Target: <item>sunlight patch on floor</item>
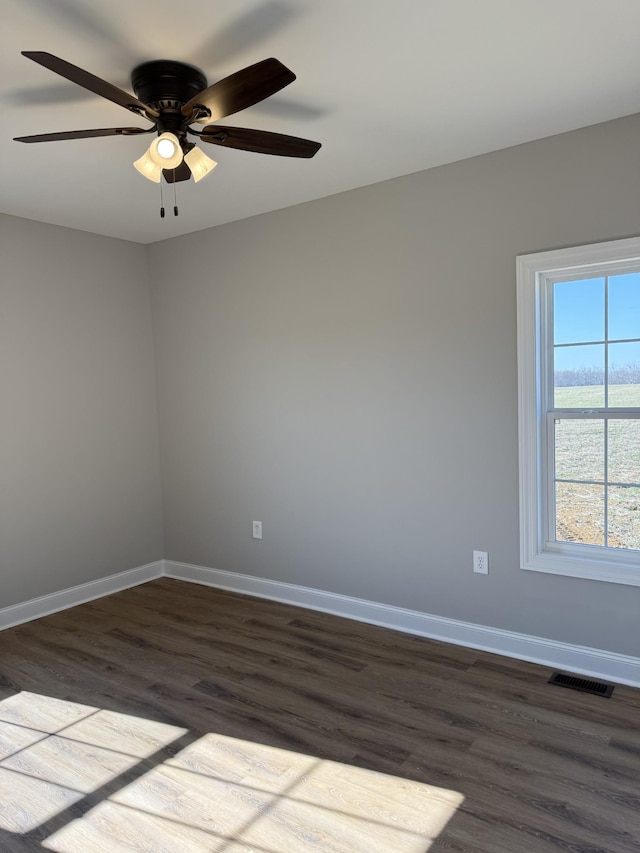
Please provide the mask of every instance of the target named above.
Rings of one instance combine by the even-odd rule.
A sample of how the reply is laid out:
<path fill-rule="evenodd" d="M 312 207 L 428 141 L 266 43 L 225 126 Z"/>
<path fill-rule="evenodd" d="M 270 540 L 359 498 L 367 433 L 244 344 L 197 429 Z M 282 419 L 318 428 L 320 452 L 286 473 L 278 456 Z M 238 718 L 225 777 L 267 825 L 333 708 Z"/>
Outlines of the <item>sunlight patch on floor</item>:
<path fill-rule="evenodd" d="M 139 763 L 140 759 L 152 755 L 184 734 L 187 730 L 25 691 L 0 701 L 0 829 L 25 834 Z"/>
<path fill-rule="evenodd" d="M 215 853 L 280 853 L 299 850 L 338 853 L 426 853 L 463 801 L 461 793 L 290 751 L 212 733 L 188 745 L 173 757 L 161 760 L 129 784 L 124 783 L 80 818 L 72 818 L 40 844 L 45 849 L 59 853 L 124 853 L 128 851 Z M 0 799 L 3 803 L 0 827 L 22 835 L 45 822 L 186 734 L 186 729 L 23 692 L 0 703 Z M 51 701 L 52 716 L 47 720 L 47 701 Z"/>

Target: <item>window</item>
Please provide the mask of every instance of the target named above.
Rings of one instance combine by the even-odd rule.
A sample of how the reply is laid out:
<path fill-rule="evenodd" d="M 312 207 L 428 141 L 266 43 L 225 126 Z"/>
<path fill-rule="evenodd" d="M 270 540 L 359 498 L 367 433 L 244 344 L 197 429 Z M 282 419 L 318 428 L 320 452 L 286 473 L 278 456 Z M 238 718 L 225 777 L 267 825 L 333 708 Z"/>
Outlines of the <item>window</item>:
<path fill-rule="evenodd" d="M 521 566 L 525 569 L 640 585 L 640 238 L 520 256 L 517 261 Z"/>

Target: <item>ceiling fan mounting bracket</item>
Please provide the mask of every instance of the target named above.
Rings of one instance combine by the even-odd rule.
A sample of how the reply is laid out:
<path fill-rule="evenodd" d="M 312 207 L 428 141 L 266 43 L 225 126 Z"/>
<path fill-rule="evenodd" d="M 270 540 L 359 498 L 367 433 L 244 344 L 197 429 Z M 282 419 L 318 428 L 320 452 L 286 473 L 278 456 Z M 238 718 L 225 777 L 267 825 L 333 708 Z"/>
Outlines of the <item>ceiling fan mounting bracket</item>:
<path fill-rule="evenodd" d="M 215 125 L 211 125 L 208 130 L 202 131 L 189 127 L 187 131 L 201 138 L 203 138 L 208 141 L 214 140 L 221 143 L 227 140 L 229 136 L 228 132 L 222 129 L 218 130 Z"/>

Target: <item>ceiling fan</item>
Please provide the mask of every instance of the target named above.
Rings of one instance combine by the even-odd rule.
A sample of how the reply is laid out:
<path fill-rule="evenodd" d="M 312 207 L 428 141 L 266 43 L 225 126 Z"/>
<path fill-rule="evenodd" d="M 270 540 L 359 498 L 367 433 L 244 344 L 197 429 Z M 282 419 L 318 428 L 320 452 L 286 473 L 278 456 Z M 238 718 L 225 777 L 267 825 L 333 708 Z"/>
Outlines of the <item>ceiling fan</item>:
<path fill-rule="evenodd" d="M 21 54 L 84 88 L 121 106 L 152 123 L 150 128 L 126 127 L 90 129 L 16 137 L 15 141 L 30 143 L 119 135 L 126 136 L 157 133 L 147 152 L 133 164 L 148 179 L 159 183 L 163 176 L 169 184 L 189 180 L 192 176 L 197 183 L 216 166 L 187 136 L 192 135 L 207 143 L 248 151 L 289 157 L 312 158 L 322 145 L 310 140 L 266 131 L 218 125 L 214 122 L 247 108 L 271 96 L 295 80 L 295 74 L 275 58 L 266 59 L 209 85 L 203 72 L 195 66 L 171 60 L 156 60 L 143 63 L 134 68 L 131 74 L 131 83 L 135 96 L 68 62 L 47 52 L 25 50 Z M 193 124 L 201 125 L 202 129 L 193 128 Z"/>

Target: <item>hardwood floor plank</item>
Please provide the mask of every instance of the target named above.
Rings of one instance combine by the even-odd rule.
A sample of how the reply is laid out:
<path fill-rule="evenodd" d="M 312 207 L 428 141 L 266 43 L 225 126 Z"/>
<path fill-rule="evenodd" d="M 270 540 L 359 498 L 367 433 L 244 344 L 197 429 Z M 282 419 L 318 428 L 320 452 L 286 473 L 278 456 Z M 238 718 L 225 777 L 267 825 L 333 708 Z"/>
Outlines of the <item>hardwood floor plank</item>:
<path fill-rule="evenodd" d="M 440 850 L 473 853 L 638 853 L 640 842 L 640 691 L 618 686 L 610 700 L 549 686 L 546 668 L 303 609 L 163 578 L 0 633 L 0 849 L 8 852 L 54 850 L 65 853 L 252 851 L 256 853 L 423 853 Z"/>

